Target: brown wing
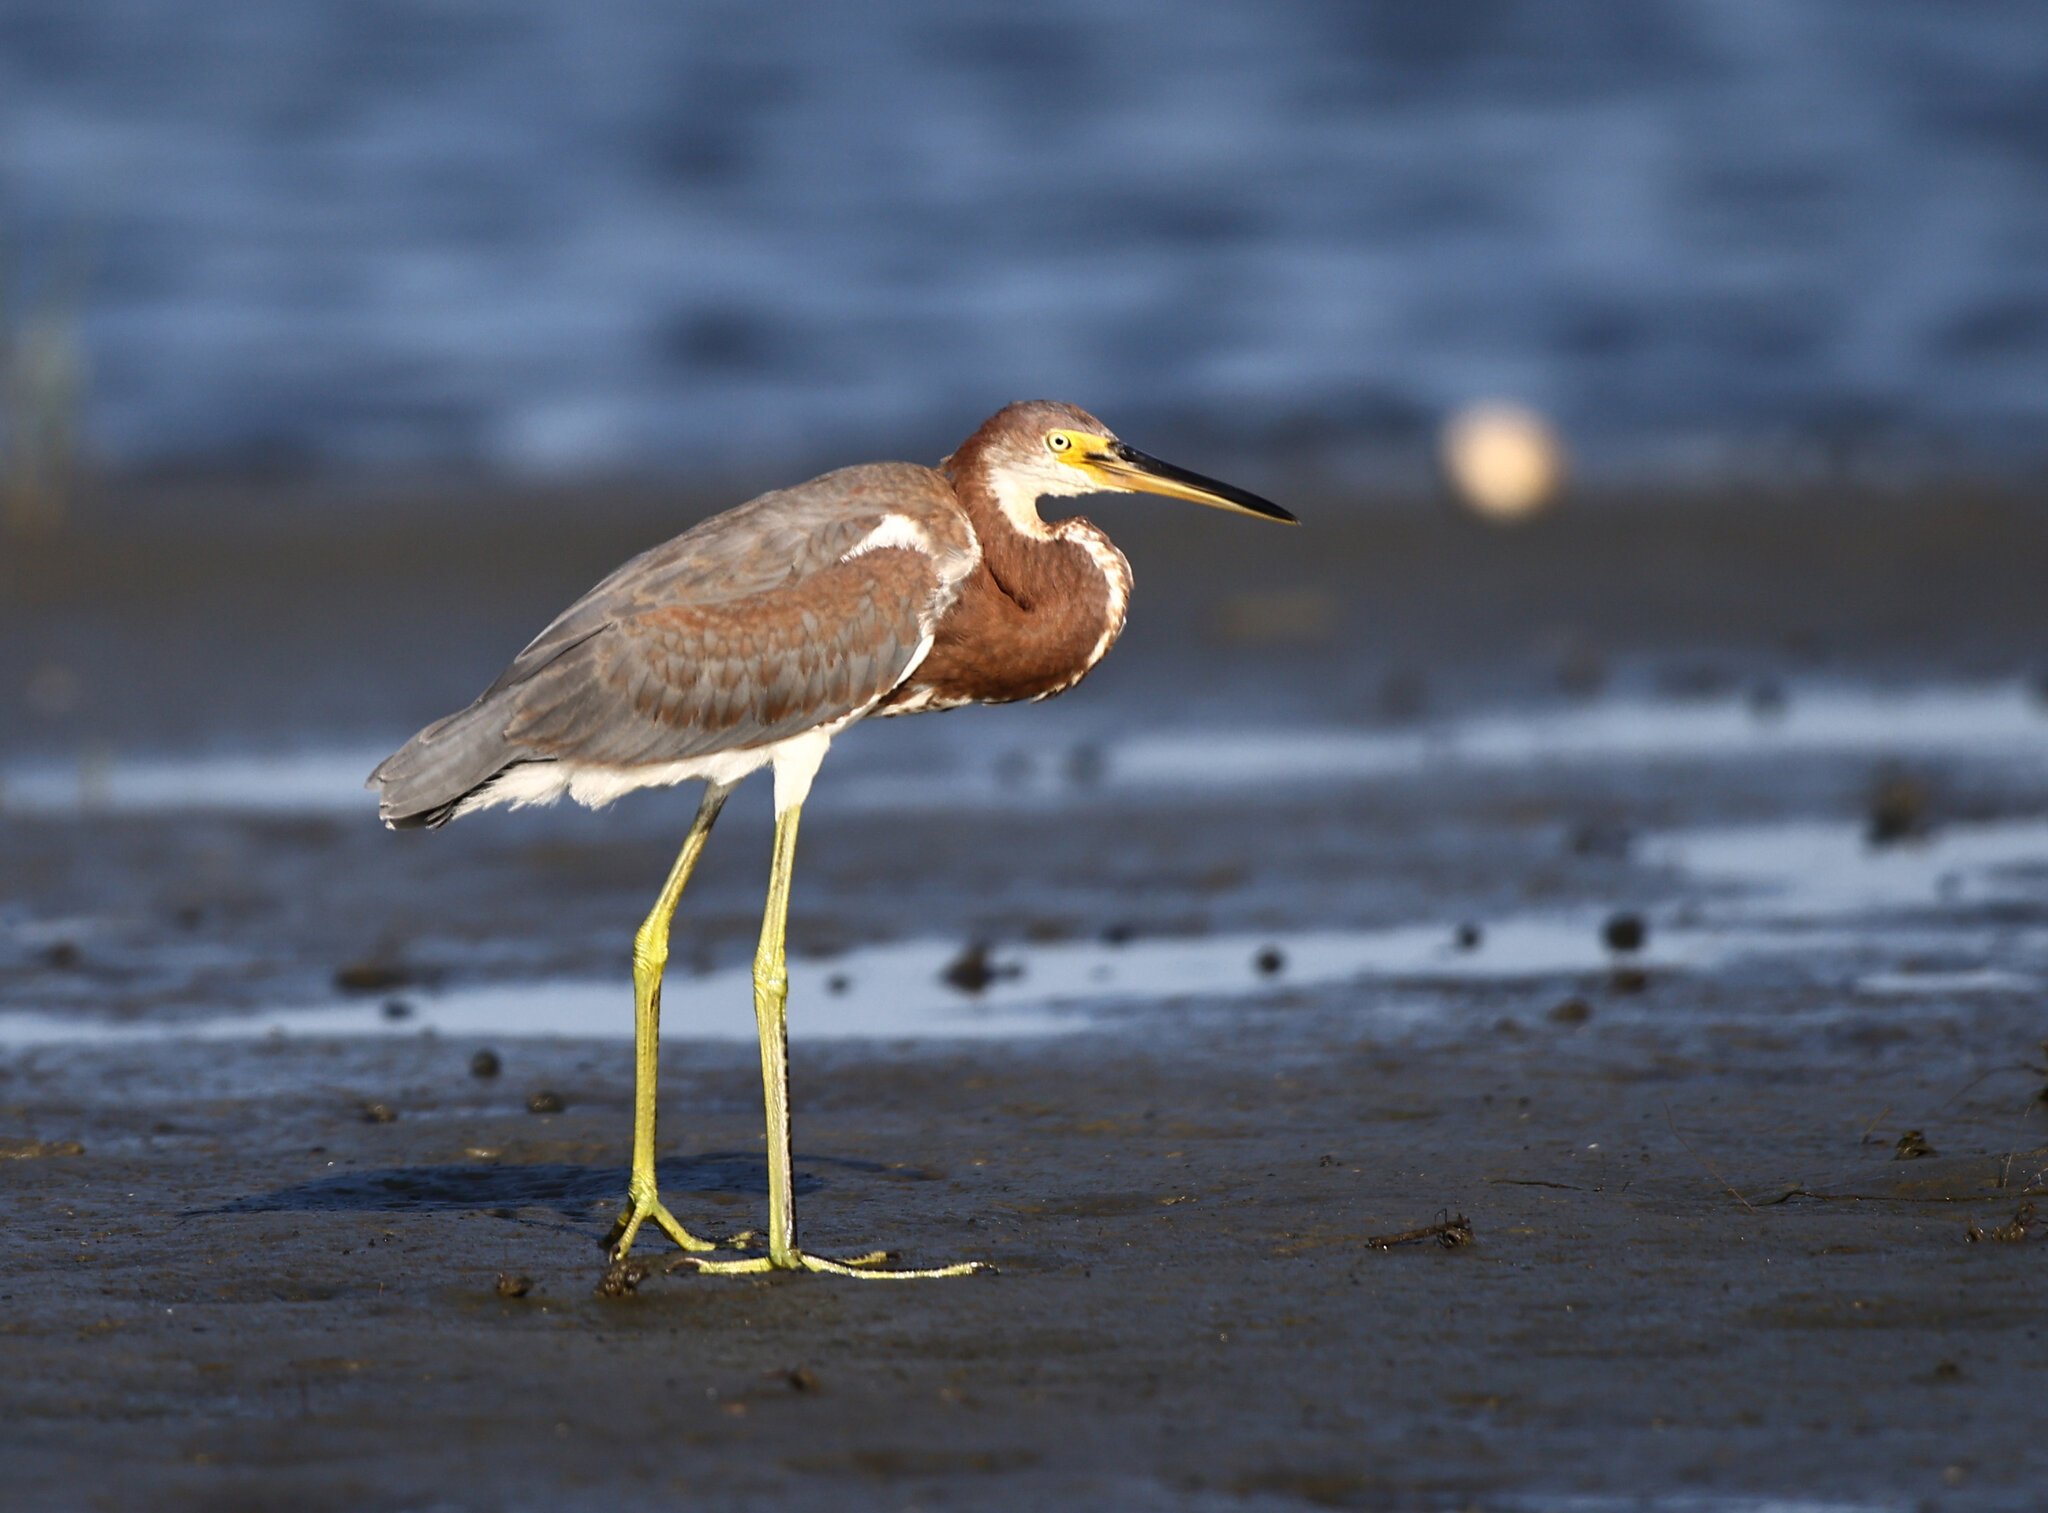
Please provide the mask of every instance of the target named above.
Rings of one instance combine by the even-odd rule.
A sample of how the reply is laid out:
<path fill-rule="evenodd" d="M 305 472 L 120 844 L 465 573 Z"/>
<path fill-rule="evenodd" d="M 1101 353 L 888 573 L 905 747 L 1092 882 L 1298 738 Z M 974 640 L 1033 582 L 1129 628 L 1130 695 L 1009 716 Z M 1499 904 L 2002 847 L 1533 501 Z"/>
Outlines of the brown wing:
<path fill-rule="evenodd" d="M 675 604 L 624 616 L 568 648 L 520 684 L 504 738 L 530 756 L 629 765 L 670 762 L 720 751 L 758 747 L 863 711 L 900 683 L 922 654 L 935 605 L 943 602 L 942 585 L 930 557 L 909 548 L 872 551 L 752 596 L 705 604 Z"/>
<path fill-rule="evenodd" d="M 371 775 L 388 822 L 440 823 L 462 797 L 519 762 L 565 760 L 633 766 L 670 763 L 722 751 L 752 748 L 862 712 L 902 680 L 977 555 L 973 536 L 942 475 L 910 464 L 875 464 L 833 472 L 797 488 L 764 495 L 634 559 L 599 584 L 544 630 L 473 705 L 425 729 Z M 912 542 L 858 551 L 893 516 L 911 528 L 884 537 Z"/>

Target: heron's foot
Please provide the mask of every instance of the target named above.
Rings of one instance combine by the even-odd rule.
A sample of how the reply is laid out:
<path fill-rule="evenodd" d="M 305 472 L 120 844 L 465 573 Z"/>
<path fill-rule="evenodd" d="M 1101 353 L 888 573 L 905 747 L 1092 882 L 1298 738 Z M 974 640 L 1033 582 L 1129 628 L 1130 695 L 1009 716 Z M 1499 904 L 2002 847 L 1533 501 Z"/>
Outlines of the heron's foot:
<path fill-rule="evenodd" d="M 680 1256 L 673 1264 L 674 1269 L 688 1269 L 716 1275 L 754 1275 L 780 1271 L 801 1271 L 864 1279 L 895 1281 L 952 1277 L 996 1270 L 985 1262 L 968 1262 L 929 1268 L 884 1269 L 886 1263 L 898 1258 L 894 1252 L 878 1251 L 840 1260 L 829 1259 L 798 1250 L 781 1257 L 771 1255 L 725 1260 L 706 1260 L 697 1255 Z"/>
<path fill-rule="evenodd" d="M 754 1237 L 751 1231 L 722 1242 L 698 1236 L 680 1224 L 655 1195 L 648 1193 L 631 1196 L 604 1243 L 611 1258 L 615 1263 L 626 1259 L 643 1225 L 650 1220 L 665 1234 L 686 1252 L 710 1252 L 724 1246 L 736 1248 L 745 1247 Z"/>

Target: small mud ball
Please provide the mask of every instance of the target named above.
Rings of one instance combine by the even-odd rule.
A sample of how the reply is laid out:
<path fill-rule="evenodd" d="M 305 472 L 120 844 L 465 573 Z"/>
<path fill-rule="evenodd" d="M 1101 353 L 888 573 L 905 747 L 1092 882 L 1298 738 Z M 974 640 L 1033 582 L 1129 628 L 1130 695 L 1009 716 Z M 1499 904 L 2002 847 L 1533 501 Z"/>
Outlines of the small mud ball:
<path fill-rule="evenodd" d="M 531 1095 L 527 1103 L 528 1112 L 543 1116 L 565 1112 L 566 1105 L 564 1099 L 558 1094 L 549 1090 L 540 1090 Z"/>
<path fill-rule="evenodd" d="M 1640 915 L 1632 913 L 1618 913 L 1608 919 L 1603 928 L 1603 940 L 1610 950 L 1628 952 L 1640 950 L 1646 943 L 1648 931 L 1646 923 Z"/>
<path fill-rule="evenodd" d="M 469 1067 L 472 1076 L 482 1079 L 496 1078 L 502 1070 L 501 1060 L 497 1052 L 487 1047 L 474 1052 Z"/>
<path fill-rule="evenodd" d="M 1285 955 L 1277 946 L 1268 945 L 1259 950 L 1254 957 L 1254 967 L 1259 975 L 1269 977 L 1277 975 L 1285 969 Z"/>

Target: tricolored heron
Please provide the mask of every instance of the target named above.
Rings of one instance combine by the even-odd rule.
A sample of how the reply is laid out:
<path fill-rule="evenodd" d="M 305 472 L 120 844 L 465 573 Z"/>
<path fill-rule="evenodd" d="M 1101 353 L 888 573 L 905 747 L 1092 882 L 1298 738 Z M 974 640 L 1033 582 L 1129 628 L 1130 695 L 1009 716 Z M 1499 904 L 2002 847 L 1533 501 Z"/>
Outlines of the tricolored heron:
<path fill-rule="evenodd" d="M 1125 623 L 1132 572 L 1104 531 L 1079 516 L 1048 525 L 1036 508 L 1041 497 L 1146 491 L 1291 524 L 1295 517 L 1260 497 L 1138 453 L 1086 412 L 1067 404 L 1028 401 L 1001 409 L 935 470 L 902 462 L 853 466 L 753 499 L 628 562 L 552 622 L 472 705 L 425 728 L 370 776 L 389 827 L 435 827 L 475 810 L 573 799 L 595 808 L 635 789 L 704 781 L 694 825 L 634 943 L 637 1092 L 627 1203 L 614 1230 L 613 1259 L 622 1260 L 649 1219 L 710 1273 L 799 1270 L 896 1279 L 964 1274 L 977 1263 L 915 1270 L 874 1270 L 886 1252 L 835 1262 L 801 1250 L 794 1211 L 787 1059 L 785 925 L 800 809 L 833 737 L 860 719 L 1049 697 L 1075 686 L 1109 650 Z M 767 1114 L 769 1218 L 766 1255 L 704 1261 L 716 1245 L 681 1226 L 659 1197 L 654 1158 L 660 997 L 672 917 L 714 822 L 735 784 L 764 766 L 773 769 L 775 830 L 769 890 L 752 980 Z"/>

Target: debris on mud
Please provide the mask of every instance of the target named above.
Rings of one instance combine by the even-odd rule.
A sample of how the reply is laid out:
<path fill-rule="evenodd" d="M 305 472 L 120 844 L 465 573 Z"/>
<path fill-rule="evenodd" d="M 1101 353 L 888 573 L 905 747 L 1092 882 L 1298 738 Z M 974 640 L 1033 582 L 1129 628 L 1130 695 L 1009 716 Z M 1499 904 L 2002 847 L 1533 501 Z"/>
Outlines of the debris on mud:
<path fill-rule="evenodd" d="M 471 1058 L 469 1069 L 472 1076 L 481 1079 L 489 1079 L 497 1077 L 502 1070 L 502 1062 L 498 1052 L 489 1048 L 483 1048 L 476 1051 Z"/>
<path fill-rule="evenodd" d="M 1575 1026 L 1589 1021 L 1593 1014 L 1592 1008 L 1583 998 L 1573 997 L 1563 1001 L 1550 1010 L 1547 1017 L 1554 1023 Z"/>
<path fill-rule="evenodd" d="M 1919 1129 L 1906 1130 L 1895 1143 L 1892 1160 L 1901 1161 L 1933 1156 L 1938 1154 Z"/>
<path fill-rule="evenodd" d="M 84 1146 L 78 1140 L 44 1141 L 10 1137 L 0 1137 L 0 1160 L 21 1160 L 84 1155 Z"/>
<path fill-rule="evenodd" d="M 76 942 L 60 940 L 45 948 L 39 955 L 42 966 L 56 970 L 75 970 L 83 964 L 83 954 Z"/>
<path fill-rule="evenodd" d="M 1475 923 L 1465 922 L 1458 926 L 1454 934 L 1454 944 L 1459 951 L 1474 951 L 1483 943 L 1484 933 L 1482 927 Z"/>
<path fill-rule="evenodd" d="M 563 1113 L 566 1108 L 566 1102 L 558 1093 L 545 1089 L 534 1092 L 527 1101 L 527 1108 L 530 1113 L 538 1115 L 547 1115 Z"/>
<path fill-rule="evenodd" d="M 1276 976 L 1284 970 L 1286 962 L 1285 954 L 1276 946 L 1268 945 L 1263 947 L 1255 954 L 1253 965 L 1258 975 L 1265 977 Z"/>
<path fill-rule="evenodd" d="M 1452 1249 L 1475 1243 L 1475 1233 L 1471 1223 L 1463 1214 L 1442 1218 L 1436 1223 L 1384 1236 L 1368 1237 L 1365 1242 L 1369 1249 L 1389 1250 L 1398 1246 L 1433 1240 L 1444 1249 Z"/>
<path fill-rule="evenodd" d="M 495 1294 L 502 1299 L 518 1299 L 526 1297 L 533 1287 L 532 1280 L 527 1276 L 502 1273 L 497 1274 L 494 1286 Z"/>
<path fill-rule="evenodd" d="M 360 1107 L 359 1116 L 364 1123 L 379 1124 L 387 1124 L 395 1122 L 398 1118 L 398 1111 L 390 1105 L 380 1101 L 367 1101 Z"/>
<path fill-rule="evenodd" d="M 1966 1229 L 1966 1243 L 1993 1242 L 2020 1243 L 2027 1239 L 2033 1222 L 2037 1214 L 2037 1205 L 2031 1201 L 2021 1205 L 2007 1223 L 1986 1229 L 1972 1222 Z"/>
<path fill-rule="evenodd" d="M 415 1011 L 413 1005 L 407 999 L 394 997 L 384 1002 L 381 1012 L 385 1019 L 391 1021 L 401 1021 L 412 1017 Z"/>

